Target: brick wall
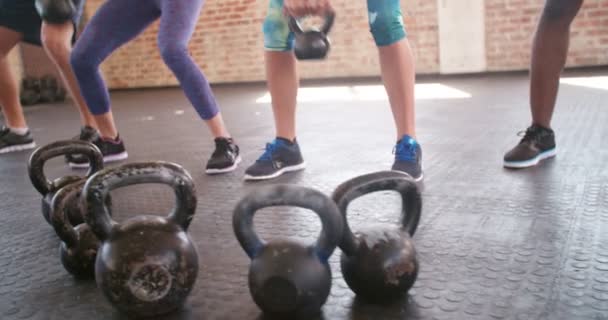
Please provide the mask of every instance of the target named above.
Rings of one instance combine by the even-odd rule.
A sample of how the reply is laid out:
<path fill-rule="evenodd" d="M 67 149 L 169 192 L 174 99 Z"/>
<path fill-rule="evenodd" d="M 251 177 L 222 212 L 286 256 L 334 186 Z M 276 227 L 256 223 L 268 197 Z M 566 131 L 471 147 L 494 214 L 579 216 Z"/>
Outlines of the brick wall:
<path fill-rule="evenodd" d="M 531 44 L 534 30 L 545 0 L 486 0 L 486 51 L 489 70 L 508 70 L 525 69 L 529 67 Z M 608 0 L 586 0 L 581 11 L 575 20 L 572 30 L 568 66 L 578 66 L 599 65 L 608 63 Z"/>
<path fill-rule="evenodd" d="M 260 81 L 265 79 L 263 59 L 263 36 L 261 30 L 267 7 L 267 0 L 207 0 L 196 31 L 190 44 L 190 49 L 194 59 L 213 83 L 247 81 Z M 330 58 L 323 62 L 309 62 L 300 64 L 300 73 L 303 78 L 313 78 L 379 75 L 377 52 L 368 29 L 366 1 L 334 0 L 333 3 L 339 13 L 331 37 L 333 46 Z M 155 23 L 136 39 L 113 54 L 101 67 L 110 88 L 174 85 L 176 81 L 171 73 L 164 65 L 157 49 L 156 35 L 159 23 Z M 422 73 L 435 73 L 438 67 L 438 56 L 437 15 L 436 2 L 425 0 L 404 1 L 403 5 L 404 15 L 417 59 L 417 70 Z M 99 0 L 89 0 L 86 14 L 91 15 L 103 1 Z"/>

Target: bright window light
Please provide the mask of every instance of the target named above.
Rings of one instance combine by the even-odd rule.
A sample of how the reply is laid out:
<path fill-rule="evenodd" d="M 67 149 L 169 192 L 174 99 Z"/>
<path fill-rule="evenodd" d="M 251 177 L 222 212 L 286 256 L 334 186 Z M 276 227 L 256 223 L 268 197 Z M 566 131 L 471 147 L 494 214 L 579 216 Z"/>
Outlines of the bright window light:
<path fill-rule="evenodd" d="M 608 90 L 608 76 L 595 76 L 593 77 L 573 77 L 561 78 L 560 81 L 562 83 L 576 86 L 580 86 L 589 88 L 605 90 Z"/>

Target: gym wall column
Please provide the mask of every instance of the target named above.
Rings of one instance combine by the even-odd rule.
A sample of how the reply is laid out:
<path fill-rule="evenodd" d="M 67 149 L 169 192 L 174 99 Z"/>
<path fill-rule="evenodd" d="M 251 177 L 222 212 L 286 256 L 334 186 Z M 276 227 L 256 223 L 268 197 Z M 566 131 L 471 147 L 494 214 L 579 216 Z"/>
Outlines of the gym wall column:
<path fill-rule="evenodd" d="M 9 65 L 13 73 L 16 78 L 20 82 L 23 76 L 23 68 L 21 56 L 21 49 L 19 45 L 17 45 L 10 51 L 8 57 Z"/>
<path fill-rule="evenodd" d="M 485 23 L 484 18 L 485 14 L 484 5 L 484 0 L 437 0 L 438 4 L 439 45 L 440 55 L 440 73 L 446 74 L 451 73 L 464 73 L 481 72 L 486 70 L 485 37 Z"/>

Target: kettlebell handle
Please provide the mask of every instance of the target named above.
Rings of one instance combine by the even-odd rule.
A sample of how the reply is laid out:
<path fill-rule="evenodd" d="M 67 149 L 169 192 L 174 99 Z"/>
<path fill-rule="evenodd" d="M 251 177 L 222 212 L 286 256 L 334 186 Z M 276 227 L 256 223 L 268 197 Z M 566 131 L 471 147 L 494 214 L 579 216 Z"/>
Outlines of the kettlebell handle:
<path fill-rule="evenodd" d="M 335 18 L 335 11 L 328 11 L 324 16 L 324 22 L 321 28 L 321 32 L 326 35 L 329 33 L 333 26 Z M 289 16 L 288 23 L 290 30 L 296 34 L 300 34 L 305 33 L 297 18 L 292 16 Z"/>
<path fill-rule="evenodd" d="M 65 243 L 67 247 L 72 248 L 77 246 L 78 239 L 78 235 L 74 228 L 69 221 L 67 214 L 65 211 L 66 205 L 71 202 L 76 201 L 78 195 L 86 181 L 85 179 L 68 185 L 57 191 L 52 200 L 51 207 L 52 208 L 51 223 L 58 237 Z"/>
<path fill-rule="evenodd" d="M 314 246 L 314 251 L 322 261 L 327 261 L 337 246 L 342 236 L 343 220 L 334 202 L 328 197 L 320 192 L 310 188 L 293 185 L 280 184 L 259 187 L 255 189 L 240 200 L 235 208 L 233 216 L 233 229 L 240 244 L 248 256 L 253 260 L 258 255 L 266 244 L 258 236 L 253 227 L 253 218 L 256 212 L 263 208 L 275 206 L 293 206 L 312 210 L 321 219 L 322 227 L 319 237 Z"/>
<path fill-rule="evenodd" d="M 110 216 L 106 203 L 106 199 L 111 190 L 135 184 L 157 183 L 171 186 L 175 194 L 175 205 L 167 219 L 187 231 L 195 212 L 197 204 L 196 192 L 193 180 L 189 173 L 178 164 L 160 161 L 154 162 L 147 162 L 131 163 L 102 170 L 90 177 L 84 187 L 82 193 L 83 205 L 85 209 L 85 220 L 99 239 L 103 241 L 109 237 L 116 223 Z"/>
<path fill-rule="evenodd" d="M 44 172 L 44 166 L 47 161 L 52 158 L 65 155 L 83 154 L 89 161 L 89 168 L 86 174 L 87 178 L 103 168 L 103 157 L 98 147 L 91 143 L 85 141 L 75 140 L 62 140 L 46 145 L 35 150 L 31 155 L 28 162 L 28 171 L 29 177 L 33 185 L 42 195 L 46 195 L 57 186 L 61 185 L 62 183 L 71 179 L 81 179 L 77 176 L 68 176 L 57 179 L 53 181 L 48 180 Z"/>
<path fill-rule="evenodd" d="M 400 194 L 402 201 L 401 224 L 401 229 L 406 232 L 412 237 L 417 229 L 421 214 L 422 206 L 421 194 L 414 180 L 407 174 L 395 171 L 381 171 L 356 177 L 345 182 L 336 188 L 331 197 L 337 205 L 345 220 L 343 236 L 340 246 L 343 251 L 348 255 L 352 255 L 356 250 L 357 245 L 353 234 L 348 223 L 347 214 L 349 204 L 354 200 L 368 194 L 379 191 L 395 191 Z"/>

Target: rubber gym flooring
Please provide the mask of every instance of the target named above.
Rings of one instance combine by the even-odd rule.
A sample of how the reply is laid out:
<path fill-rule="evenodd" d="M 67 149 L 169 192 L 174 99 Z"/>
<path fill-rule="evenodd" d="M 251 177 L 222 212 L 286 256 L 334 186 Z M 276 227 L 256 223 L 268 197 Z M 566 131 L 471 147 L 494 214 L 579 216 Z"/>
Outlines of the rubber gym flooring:
<path fill-rule="evenodd" d="M 323 309 L 323 319 L 570 319 L 608 320 L 608 105 L 608 70 L 594 69 L 565 72 L 554 122 L 557 135 L 558 157 L 535 168 L 516 171 L 502 169 L 502 154 L 520 139 L 516 134 L 529 124 L 527 77 L 524 73 L 451 77 L 422 77 L 417 87 L 417 135 L 423 147 L 424 184 L 422 220 L 414 237 L 421 267 L 419 278 L 406 299 L 388 306 L 367 305 L 356 299 L 339 274 L 339 249 L 332 255 L 333 283 L 331 296 Z M 312 187 L 328 194 L 340 183 L 359 174 L 390 168 L 395 135 L 387 99 L 378 79 L 305 82 L 301 91 L 298 118 L 299 139 L 308 166 L 305 171 L 284 176 L 272 182 L 243 183 L 243 170 L 261 154 L 264 144 L 273 136 L 272 115 L 264 84 L 221 85 L 214 88 L 227 124 L 240 145 L 244 162 L 236 172 L 219 176 L 204 175 L 204 164 L 213 149 L 213 141 L 179 89 L 117 91 L 112 94 L 115 117 L 129 152 L 129 161 L 169 160 L 185 167 L 196 181 L 199 205 L 189 232 L 199 251 L 200 269 L 196 285 L 184 308 L 161 319 L 261 319 L 260 311 L 252 301 L 247 286 L 248 259 L 233 236 L 231 220 L 233 208 L 240 197 L 257 186 L 269 183 L 291 183 Z M 0 319 L 125 319 L 106 302 L 94 281 L 76 281 L 62 268 L 58 253 L 59 241 L 40 213 L 40 195 L 33 189 L 25 172 L 29 151 L 0 156 Z M 263 238 L 290 237 L 307 242 L 314 241 L 321 227 L 315 215 L 305 210 L 282 207 L 262 210 L 256 217 L 256 227 Z M 167 186 L 141 185 L 112 191 L 115 219 L 119 221 L 138 214 L 166 214 L 173 204 L 173 194 Z M 78 118 L 70 103 L 26 107 L 27 118 L 39 145 L 76 135 Z M 392 193 L 376 193 L 355 201 L 348 218 L 354 230 L 370 221 L 397 223 L 399 200 Z M 70 172 L 59 158 L 46 165 L 48 176 L 56 177 Z"/>

